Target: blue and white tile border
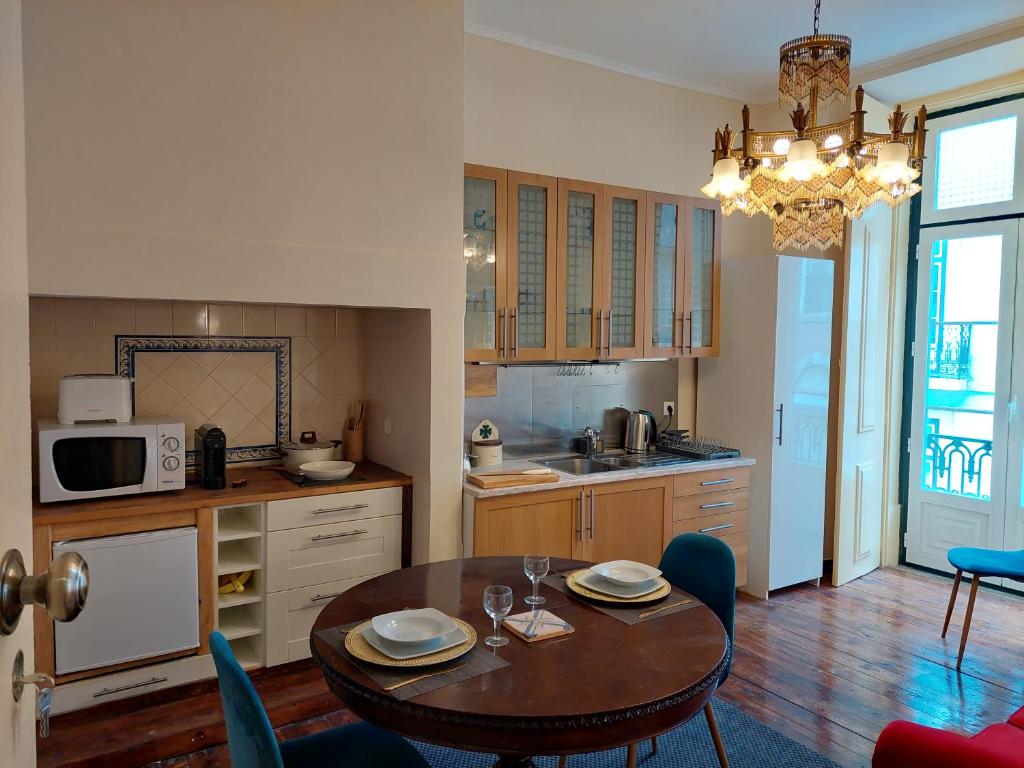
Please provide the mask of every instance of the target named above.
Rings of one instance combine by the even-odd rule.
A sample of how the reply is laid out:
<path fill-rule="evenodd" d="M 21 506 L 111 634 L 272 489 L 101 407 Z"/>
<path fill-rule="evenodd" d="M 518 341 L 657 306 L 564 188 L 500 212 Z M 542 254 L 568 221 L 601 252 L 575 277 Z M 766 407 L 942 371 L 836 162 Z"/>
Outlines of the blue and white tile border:
<path fill-rule="evenodd" d="M 287 337 L 199 337 L 177 336 L 115 336 L 116 371 L 119 375 L 135 377 L 135 353 L 140 352 L 271 352 L 275 353 L 276 373 L 275 377 L 276 429 L 276 442 L 272 445 L 234 447 L 227 450 L 227 462 L 235 463 L 279 458 L 278 444 L 291 440 L 291 407 L 290 392 L 291 370 L 290 355 L 291 339 Z M 193 450 L 187 454 L 187 466 L 194 467 L 196 455 Z"/>

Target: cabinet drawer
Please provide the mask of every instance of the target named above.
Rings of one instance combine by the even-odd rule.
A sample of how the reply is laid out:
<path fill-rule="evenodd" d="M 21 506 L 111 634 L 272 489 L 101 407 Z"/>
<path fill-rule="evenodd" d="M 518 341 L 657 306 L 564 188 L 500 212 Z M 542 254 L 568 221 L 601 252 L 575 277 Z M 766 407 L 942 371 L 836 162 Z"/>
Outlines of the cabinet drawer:
<path fill-rule="evenodd" d="M 336 596 L 378 574 L 371 574 L 308 587 L 267 594 L 267 625 L 266 640 L 267 666 L 281 664 L 310 657 L 309 635 L 314 622 L 323 608 Z"/>
<path fill-rule="evenodd" d="M 673 522 L 720 514 L 732 510 L 749 509 L 749 489 L 743 488 L 729 491 L 719 491 L 689 496 L 678 497 L 673 500 Z"/>
<path fill-rule="evenodd" d="M 673 537 L 687 532 L 698 533 L 704 533 L 722 538 L 732 534 L 741 533 L 746 534 L 749 529 L 749 511 L 745 509 L 733 509 L 719 514 L 681 520 L 673 522 Z"/>
<path fill-rule="evenodd" d="M 55 689 L 51 713 L 57 714 L 143 694 L 192 682 L 200 678 L 200 666 L 199 657 L 192 656 L 167 662 L 60 685 Z"/>
<path fill-rule="evenodd" d="M 274 592 L 381 573 L 397 569 L 401 563 L 401 516 L 387 516 L 326 525 L 312 526 L 290 530 L 269 532 L 267 538 L 267 592 Z"/>
<path fill-rule="evenodd" d="M 267 531 L 273 531 L 388 515 L 400 515 L 402 510 L 402 488 L 385 488 L 365 491 L 358 491 L 271 501 L 267 503 Z"/>
<path fill-rule="evenodd" d="M 749 488 L 750 474 L 749 467 L 734 467 L 729 469 L 694 472 L 676 475 L 674 481 L 674 496 L 678 497 L 690 495 L 707 493 L 738 488 Z"/>

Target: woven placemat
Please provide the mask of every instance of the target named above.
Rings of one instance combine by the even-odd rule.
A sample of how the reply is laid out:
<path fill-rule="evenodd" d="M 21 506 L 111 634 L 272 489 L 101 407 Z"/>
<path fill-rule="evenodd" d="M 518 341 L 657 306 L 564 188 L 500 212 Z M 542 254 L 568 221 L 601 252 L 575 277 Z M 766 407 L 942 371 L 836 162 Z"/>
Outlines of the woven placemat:
<path fill-rule="evenodd" d="M 601 602 L 633 606 L 649 604 L 666 596 L 671 592 L 671 585 L 666 580 L 659 577 L 660 584 L 658 588 L 653 591 L 636 598 L 623 598 L 596 591 L 587 586 L 579 580 L 589 569 L 582 569 L 565 574 L 565 583 L 569 590 L 585 597 Z"/>
<path fill-rule="evenodd" d="M 396 668 L 379 666 L 361 661 L 346 650 L 346 637 L 350 631 L 366 622 L 359 621 L 319 631 L 315 635 L 342 655 L 352 664 L 365 674 L 385 692 L 402 702 L 425 693 L 464 681 L 509 665 L 509 662 L 499 656 L 492 649 L 476 646 L 467 654 L 448 662 L 419 668 Z"/>
<path fill-rule="evenodd" d="M 405 659 L 395 659 L 381 652 L 366 640 L 364 633 L 371 625 L 371 621 L 365 621 L 346 632 L 345 649 L 352 656 L 361 661 L 383 666 L 409 669 L 424 667 L 451 661 L 465 654 L 469 648 L 476 644 L 477 635 L 473 627 L 461 619 L 453 618 L 454 623 L 465 633 L 467 639 L 459 644 L 437 652 Z"/>
<path fill-rule="evenodd" d="M 550 574 L 543 581 L 546 585 L 556 589 L 582 603 L 619 621 L 628 625 L 633 625 L 661 618 L 665 616 L 695 607 L 702 604 L 692 596 L 681 590 L 672 587 L 667 598 L 656 604 L 628 607 L 617 607 L 607 604 L 602 604 L 585 598 L 572 591 L 566 583 L 568 574 Z"/>

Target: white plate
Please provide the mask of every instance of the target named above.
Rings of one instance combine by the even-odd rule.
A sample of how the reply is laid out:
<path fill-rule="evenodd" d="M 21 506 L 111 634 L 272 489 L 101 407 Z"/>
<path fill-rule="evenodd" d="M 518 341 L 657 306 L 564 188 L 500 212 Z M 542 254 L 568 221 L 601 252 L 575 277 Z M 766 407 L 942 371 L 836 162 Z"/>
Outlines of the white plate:
<path fill-rule="evenodd" d="M 638 585 L 623 586 L 610 581 L 592 571 L 586 571 L 577 579 L 580 584 L 594 591 L 620 598 L 636 598 L 658 590 L 662 585 L 662 579 L 657 577 L 649 582 L 644 582 Z"/>
<path fill-rule="evenodd" d="M 382 639 L 390 643 L 401 645 L 408 645 L 428 642 L 444 637 L 458 627 L 449 616 L 433 608 L 398 610 L 397 611 L 374 617 L 371 622 L 374 632 Z"/>
<path fill-rule="evenodd" d="M 367 627 L 363 632 L 364 639 L 373 647 L 382 653 L 396 660 L 403 660 L 436 653 L 453 647 L 465 642 L 468 638 L 465 632 L 456 625 L 454 630 L 446 635 L 426 642 L 413 645 L 392 643 L 380 637 L 372 627 Z"/>
<path fill-rule="evenodd" d="M 663 572 L 643 563 L 625 560 L 616 560 L 595 565 L 589 569 L 596 573 L 614 584 L 627 587 L 639 585 L 656 579 Z"/>
<path fill-rule="evenodd" d="M 346 461 L 316 461 L 306 463 L 299 465 L 299 470 L 306 476 L 314 480 L 340 480 L 348 477 L 353 471 L 355 467 L 354 463 Z"/>

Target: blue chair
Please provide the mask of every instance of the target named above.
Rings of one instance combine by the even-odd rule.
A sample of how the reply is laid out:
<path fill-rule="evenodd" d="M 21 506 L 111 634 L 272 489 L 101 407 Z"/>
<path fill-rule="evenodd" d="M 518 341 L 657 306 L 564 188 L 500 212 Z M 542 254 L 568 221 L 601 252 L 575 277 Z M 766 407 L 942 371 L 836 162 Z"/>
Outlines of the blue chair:
<path fill-rule="evenodd" d="M 1016 580 L 1024 581 L 1024 550 L 1005 551 L 977 548 L 957 547 L 949 550 L 947 557 L 951 565 L 957 569 L 942 631 L 942 638 L 946 637 L 947 632 L 963 573 L 966 572 L 973 575 L 957 660 L 956 669 L 960 670 L 970 628 L 977 590 L 982 577 L 1004 577 Z"/>
<path fill-rule="evenodd" d="M 730 674 L 735 622 L 736 588 L 735 580 L 736 568 L 735 559 L 731 548 L 720 539 L 705 534 L 687 533 L 676 537 L 669 543 L 659 565 L 664 577 L 674 586 L 691 594 L 710 608 L 723 624 L 729 639 L 729 657 L 718 682 L 719 688 Z M 703 708 L 721 768 L 728 768 L 728 760 L 710 702 Z M 630 745 L 627 755 L 627 766 L 636 765 L 636 745 Z M 657 742 L 655 737 L 651 742 L 652 752 L 657 752 Z"/>
<path fill-rule="evenodd" d="M 220 632 L 210 634 L 210 644 L 218 674 L 232 765 L 249 768 L 294 768 L 314 766 L 337 766 L 341 768 L 373 768 L 381 766 L 400 768 L 430 768 L 419 752 L 402 738 L 366 723 L 357 723 L 278 743 L 265 710 L 252 683 L 235 658 L 227 641 Z"/>

